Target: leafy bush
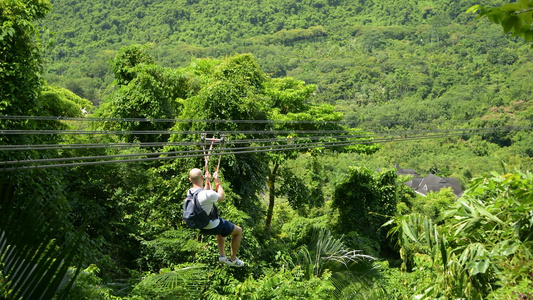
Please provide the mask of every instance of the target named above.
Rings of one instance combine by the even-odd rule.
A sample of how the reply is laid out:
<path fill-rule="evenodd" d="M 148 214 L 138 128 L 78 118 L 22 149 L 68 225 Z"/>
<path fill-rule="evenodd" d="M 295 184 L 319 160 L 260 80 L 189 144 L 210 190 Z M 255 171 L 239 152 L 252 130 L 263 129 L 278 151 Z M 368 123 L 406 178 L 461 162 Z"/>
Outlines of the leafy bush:
<path fill-rule="evenodd" d="M 162 233 L 152 240 L 146 241 L 142 241 L 142 253 L 139 262 L 142 266 L 146 266 L 151 270 L 156 270 L 173 265 L 186 262 L 192 262 L 195 256 L 195 253 L 205 246 L 205 243 L 200 242 L 197 238 L 198 232 L 194 230 L 180 228 L 176 230 L 169 230 Z"/>
<path fill-rule="evenodd" d="M 397 234 L 403 261 L 403 270 L 416 272 L 423 271 L 428 273 L 430 280 L 417 282 L 415 293 L 422 298 L 457 298 L 484 299 L 491 294 L 496 295 L 527 294 L 533 287 L 531 272 L 533 257 L 533 173 L 524 173 L 517 171 L 516 173 L 501 175 L 495 173 L 472 181 L 470 189 L 446 211 L 441 225 L 435 225 L 430 218 L 417 214 L 398 217 L 393 222 L 397 224 L 390 232 Z M 409 262 L 413 265 L 410 269 Z"/>
<path fill-rule="evenodd" d="M 150 274 L 142 279 L 134 288 L 132 292 L 132 299 L 175 299 L 184 298 L 195 299 L 200 297 L 207 279 L 207 271 L 205 265 L 193 265 L 191 266 L 177 266 L 171 269 L 162 269 L 158 274 Z"/>

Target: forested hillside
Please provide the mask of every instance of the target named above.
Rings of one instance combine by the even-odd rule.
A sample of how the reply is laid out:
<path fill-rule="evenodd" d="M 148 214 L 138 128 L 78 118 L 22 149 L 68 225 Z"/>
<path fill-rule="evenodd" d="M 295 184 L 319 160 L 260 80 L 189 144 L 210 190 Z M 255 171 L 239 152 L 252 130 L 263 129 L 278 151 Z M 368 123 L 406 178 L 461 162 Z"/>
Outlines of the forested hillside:
<path fill-rule="evenodd" d="M 530 20 L 524 34 L 516 37 L 503 33 L 523 30 L 497 10 L 477 9 L 495 24 L 466 11 L 476 1 L 260 0 L 256 1 L 168 0 L 0 1 L 0 212 L 0 298 L 147 299 L 533 299 L 533 180 L 532 91 L 533 52 L 528 39 L 533 3 L 526 1 L 502 8 L 512 20 Z M 217 203 L 220 216 L 243 228 L 239 257 L 246 265 L 235 269 L 220 260 L 217 238 L 186 227 L 182 219 L 182 202 L 193 181 L 189 172 L 193 167 L 217 171 L 225 200 Z M 396 163 L 419 174 L 458 178 L 465 192 L 458 198 L 450 188 L 430 191 L 423 197 L 405 184 L 414 176 L 397 174 Z M 227 238 L 224 248 L 227 255 L 236 236 Z M 503 5 L 502 1 L 485 1 L 488 7 Z"/>
<path fill-rule="evenodd" d="M 310 102 L 332 104 L 343 114 L 345 120 L 374 129 L 434 129 L 489 128 L 479 141 L 475 136 L 467 139 L 467 144 L 455 140 L 422 142 L 412 149 L 390 145 L 367 162 L 373 169 L 398 164 L 415 169 L 421 174 L 438 173 L 442 176 L 455 176 L 465 184 L 475 174 L 496 170 L 503 171 L 501 163 L 531 168 L 532 140 L 530 135 L 514 131 L 532 123 L 531 93 L 533 65 L 533 53 L 523 39 L 506 37 L 500 27 L 483 19 L 474 21 L 475 15 L 465 11 L 477 1 L 257 1 L 226 2 L 200 1 L 93 1 L 89 3 L 77 1 L 52 1 L 53 9 L 42 24 L 54 34 L 46 56 L 45 77 L 49 83 L 65 87 L 96 104 L 109 95 L 113 78 L 109 62 L 123 45 L 149 43 L 149 51 L 159 65 L 172 68 L 187 66 L 193 58 L 220 57 L 237 53 L 251 53 L 266 74 L 275 78 L 287 76 L 317 85 Z M 480 5 L 497 6 L 501 1 L 486 1 Z M 443 143 L 451 146 L 441 149 Z M 357 161 L 369 159 L 361 156 Z"/>
<path fill-rule="evenodd" d="M 92 1 L 88 3 L 77 1 L 52 1 L 54 8 L 43 24 L 55 35 L 51 38 L 54 44 L 48 55 L 47 78 L 52 82 L 60 82 L 83 97 L 98 102 L 105 94 L 105 88 L 112 78 L 107 63 L 123 45 L 152 43 L 155 59 L 164 66 L 175 67 L 187 65 L 192 57 L 217 57 L 239 53 L 253 53 L 265 72 L 275 77 L 288 75 L 318 85 L 317 98 L 333 103 L 340 99 L 355 100 L 356 104 L 380 103 L 409 96 L 416 96 L 422 99 L 440 97 L 451 87 L 464 84 L 483 85 L 500 83 L 489 75 L 508 71 L 507 77 L 530 60 L 530 52 L 508 50 L 520 48 L 522 44 L 506 39 L 498 27 L 487 22 L 472 22 L 474 15 L 464 13 L 475 1 L 322 1 L 283 1 L 273 0 L 252 2 L 186 1 Z"/>

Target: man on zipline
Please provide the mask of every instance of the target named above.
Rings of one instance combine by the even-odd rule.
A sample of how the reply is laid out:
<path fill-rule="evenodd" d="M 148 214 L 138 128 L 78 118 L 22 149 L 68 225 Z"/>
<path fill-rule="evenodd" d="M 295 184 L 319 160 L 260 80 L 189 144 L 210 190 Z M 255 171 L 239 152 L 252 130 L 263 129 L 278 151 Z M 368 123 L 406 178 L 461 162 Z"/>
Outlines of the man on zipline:
<path fill-rule="evenodd" d="M 236 256 L 239 249 L 242 237 L 242 228 L 224 219 L 217 216 L 217 218 L 210 220 L 207 226 L 201 229 L 201 234 L 212 235 L 216 235 L 217 243 L 220 255 L 219 258 L 219 262 L 222 262 L 234 267 L 243 267 L 244 263 Z M 216 185 L 215 190 L 212 190 L 210 185 L 211 177 L 210 173 L 206 170 L 205 180 L 206 179 L 204 191 L 203 190 L 198 193 L 198 201 L 205 212 L 209 215 L 215 203 L 224 200 L 224 191 L 220 183 L 218 175 L 218 171 L 213 174 L 213 178 Z M 204 187 L 203 181 L 204 177 L 201 170 L 196 167 L 189 172 L 189 179 L 192 184 L 192 187 L 189 193 L 193 193 L 198 189 Z M 224 248 L 225 242 L 225 237 L 232 235 L 231 244 L 231 254 L 230 259 L 226 257 Z"/>

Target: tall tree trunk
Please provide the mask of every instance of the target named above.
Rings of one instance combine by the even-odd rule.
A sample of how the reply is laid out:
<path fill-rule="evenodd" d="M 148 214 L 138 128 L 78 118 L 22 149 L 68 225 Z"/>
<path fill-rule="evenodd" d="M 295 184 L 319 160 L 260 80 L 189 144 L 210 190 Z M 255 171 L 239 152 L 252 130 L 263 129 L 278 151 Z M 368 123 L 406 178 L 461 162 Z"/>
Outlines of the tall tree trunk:
<path fill-rule="evenodd" d="M 267 185 L 269 189 L 269 203 L 267 213 L 266 223 L 265 225 L 266 233 L 269 234 L 270 232 L 273 213 L 273 211 L 275 200 L 275 182 L 277 174 L 278 169 L 280 164 L 279 163 L 275 163 L 273 168 L 270 173 L 267 180 Z"/>

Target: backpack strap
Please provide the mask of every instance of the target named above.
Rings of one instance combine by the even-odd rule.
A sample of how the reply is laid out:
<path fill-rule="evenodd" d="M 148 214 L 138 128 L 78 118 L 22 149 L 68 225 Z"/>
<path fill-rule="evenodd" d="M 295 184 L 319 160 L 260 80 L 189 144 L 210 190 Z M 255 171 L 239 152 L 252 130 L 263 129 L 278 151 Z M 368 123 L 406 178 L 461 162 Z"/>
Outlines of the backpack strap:
<path fill-rule="evenodd" d="M 209 215 L 210 220 L 215 220 L 219 218 L 218 214 L 218 210 L 215 204 L 213 204 L 213 207 Z"/>

